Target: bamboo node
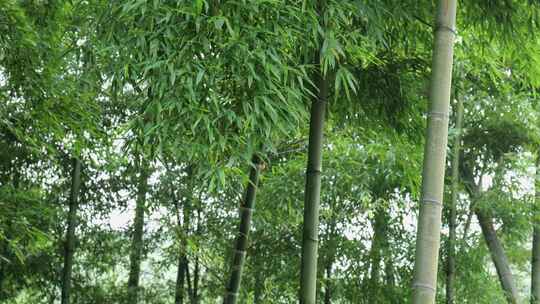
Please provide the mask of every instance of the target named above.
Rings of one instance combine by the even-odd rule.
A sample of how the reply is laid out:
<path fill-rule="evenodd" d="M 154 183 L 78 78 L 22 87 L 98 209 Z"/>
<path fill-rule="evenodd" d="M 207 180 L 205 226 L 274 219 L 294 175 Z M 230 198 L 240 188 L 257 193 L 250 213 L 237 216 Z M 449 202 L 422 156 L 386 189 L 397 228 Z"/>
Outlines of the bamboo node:
<path fill-rule="evenodd" d="M 304 238 L 307 240 L 309 240 L 313 242 L 318 243 L 319 241 L 317 237 L 313 237 L 305 236 Z"/>
<path fill-rule="evenodd" d="M 234 252 L 241 255 L 245 256 L 246 255 L 246 251 L 245 250 L 241 250 L 235 249 Z"/>
<path fill-rule="evenodd" d="M 226 291 L 226 296 L 230 297 L 237 298 L 239 294 L 238 292 Z"/>
<path fill-rule="evenodd" d="M 414 283 L 412 287 L 414 289 L 420 288 L 421 289 L 425 289 L 429 290 L 433 292 L 436 292 L 436 288 L 433 287 L 433 286 L 426 284 L 418 283 Z"/>
<path fill-rule="evenodd" d="M 444 30 L 448 31 L 454 34 L 454 36 L 457 36 L 457 30 L 448 26 L 441 24 L 437 24 L 434 29 L 435 31 Z"/>
<path fill-rule="evenodd" d="M 449 119 L 449 114 L 444 112 L 437 112 L 433 111 L 428 113 L 428 116 L 433 117 L 444 119 Z"/>
<path fill-rule="evenodd" d="M 308 168 L 307 173 L 320 174 L 318 175 L 322 174 L 322 170 L 320 169 L 309 169 Z"/>
<path fill-rule="evenodd" d="M 425 203 L 431 204 L 433 205 L 442 206 L 442 202 L 439 201 L 439 200 L 427 198 L 423 198 L 422 201 Z"/>
<path fill-rule="evenodd" d="M 245 232 L 240 231 L 238 232 L 239 236 L 247 238 L 249 237 L 249 231 Z"/>
<path fill-rule="evenodd" d="M 252 213 L 254 210 L 254 208 L 247 207 L 243 206 L 241 206 L 238 208 L 242 211 L 246 211 Z"/>

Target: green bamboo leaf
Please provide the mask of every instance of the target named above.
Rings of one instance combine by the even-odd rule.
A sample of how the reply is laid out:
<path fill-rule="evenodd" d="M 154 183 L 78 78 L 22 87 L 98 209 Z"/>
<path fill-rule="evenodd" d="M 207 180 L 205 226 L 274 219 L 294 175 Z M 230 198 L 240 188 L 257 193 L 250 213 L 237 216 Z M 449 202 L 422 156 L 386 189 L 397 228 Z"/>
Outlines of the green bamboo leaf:
<path fill-rule="evenodd" d="M 206 72 L 202 69 L 200 69 L 197 74 L 195 83 L 196 85 L 200 84 L 201 81 L 205 73 Z"/>

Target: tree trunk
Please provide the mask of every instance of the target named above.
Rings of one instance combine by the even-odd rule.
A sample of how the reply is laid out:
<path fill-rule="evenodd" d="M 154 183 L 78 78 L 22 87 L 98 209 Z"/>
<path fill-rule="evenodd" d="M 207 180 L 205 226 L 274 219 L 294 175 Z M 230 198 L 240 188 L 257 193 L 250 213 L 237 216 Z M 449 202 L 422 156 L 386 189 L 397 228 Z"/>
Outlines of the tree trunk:
<path fill-rule="evenodd" d="M 369 255 L 370 265 L 370 271 L 369 278 L 367 282 L 367 291 L 366 296 L 373 299 L 378 299 L 375 301 L 383 301 L 384 297 L 383 291 L 387 288 L 382 286 L 381 274 L 383 258 L 388 254 L 390 254 L 388 248 L 388 223 L 389 219 L 388 212 L 384 206 L 378 206 L 375 212 L 375 217 L 373 223 L 373 234 L 371 247 Z M 384 279 L 388 280 L 392 280 L 392 273 L 388 273 L 388 263 L 392 263 L 387 259 L 385 273 L 386 275 Z"/>
<path fill-rule="evenodd" d="M 395 273 L 394 266 L 394 262 L 392 259 L 391 251 L 389 249 L 385 257 L 385 283 L 387 286 L 386 288 L 394 287 L 395 283 L 395 276 L 394 271 Z"/>
<path fill-rule="evenodd" d="M 533 243 L 532 250 L 531 273 L 531 304 L 540 304 L 540 220 L 539 216 L 540 214 L 539 210 L 540 200 L 540 184 L 538 184 L 540 181 L 540 155 L 537 155 L 536 171 L 535 184 L 535 199 L 533 209 Z"/>
<path fill-rule="evenodd" d="M 185 261 L 186 265 L 185 270 L 185 275 L 187 287 L 187 290 L 190 301 L 190 303 L 194 303 L 193 294 L 192 282 L 190 273 L 189 262 L 189 261 L 186 255 Z"/>
<path fill-rule="evenodd" d="M 198 304 L 200 301 L 200 294 L 199 289 L 201 273 L 200 269 L 199 254 L 199 245 L 196 249 L 194 268 L 193 291 L 193 296 L 194 300 L 193 304 Z M 200 196 L 196 203 L 197 205 L 197 219 L 196 236 L 198 240 L 201 235 L 201 202 Z"/>
<path fill-rule="evenodd" d="M 381 257 L 380 250 L 380 246 L 375 244 L 379 236 L 375 233 L 374 239 L 371 251 L 371 265 L 369 283 L 369 290 L 375 294 L 378 294 L 380 267 Z"/>
<path fill-rule="evenodd" d="M 479 209 L 475 209 L 475 213 L 477 217 L 485 240 L 490 252 L 494 264 L 496 268 L 499 279 L 504 292 L 509 304 L 514 304 L 518 303 L 518 292 L 514 283 L 513 277 L 511 272 L 510 265 L 503 248 L 496 234 L 493 224 L 492 218 Z"/>
<path fill-rule="evenodd" d="M 310 122 L 308 152 L 308 158 L 307 162 L 303 224 L 302 253 L 301 260 L 300 304 L 316 304 L 317 259 L 318 253 L 319 204 L 320 206 L 320 201 L 322 162 L 323 134 L 326 106 L 328 100 L 329 88 L 329 82 L 328 75 L 324 75 L 322 69 L 320 62 L 320 53 L 318 50 L 315 60 L 317 67 L 314 77 L 314 82 L 317 86 L 317 95 L 312 101 L 310 117 Z M 325 9 L 320 7 L 319 18 L 322 18 L 322 13 Z M 320 1 L 322 7 L 325 1 Z"/>
<path fill-rule="evenodd" d="M 186 170 L 188 187 L 182 208 L 182 218 L 180 215 L 180 208 L 176 199 L 175 200 L 177 216 L 177 227 L 180 234 L 180 247 L 178 260 L 177 275 L 175 291 L 175 304 L 183 304 L 185 291 L 184 284 L 187 284 L 188 288 L 188 295 L 191 299 L 191 295 L 189 291 L 190 280 L 189 275 L 189 265 L 187 255 L 188 237 L 190 232 L 191 222 L 191 216 L 193 193 L 194 189 L 193 170 L 192 166 L 188 166 Z"/>
<path fill-rule="evenodd" d="M 81 181 L 81 164 L 79 159 L 75 158 L 72 161 L 73 164 L 71 180 L 71 186 L 69 202 L 69 210 L 67 222 L 67 229 L 64 250 L 64 264 L 62 276 L 61 303 L 64 304 L 69 304 L 70 302 L 71 279 L 75 246 L 75 230 L 77 223 L 78 198 Z"/>
<path fill-rule="evenodd" d="M 332 272 L 332 261 L 329 261 L 327 266 L 326 267 L 326 281 L 324 299 L 324 303 L 327 304 L 331 304 L 332 294 L 331 274 Z"/>
<path fill-rule="evenodd" d="M 195 258 L 193 285 L 193 289 L 192 304 L 195 304 L 199 303 L 199 292 L 198 287 L 199 289 L 200 271 L 200 267 L 199 258 L 197 255 Z"/>
<path fill-rule="evenodd" d="M 236 241 L 236 245 L 233 256 L 229 279 L 224 300 L 224 304 L 232 304 L 236 303 L 240 286 L 243 267 L 245 259 L 252 214 L 255 200 L 261 166 L 261 160 L 256 156 L 254 156 L 248 184 L 246 190 L 245 197 L 240 208 L 240 218 L 239 232 Z"/>
<path fill-rule="evenodd" d="M 177 273 L 176 283 L 175 288 L 175 304 L 183 304 L 184 296 L 184 281 L 186 270 L 185 272 L 186 263 L 185 265 L 185 260 L 183 255 L 181 255 L 178 260 Z"/>
<path fill-rule="evenodd" d="M 133 233 L 130 257 L 130 265 L 128 283 L 128 304 L 138 304 L 140 271 L 142 258 L 143 248 L 144 217 L 149 174 L 147 165 L 141 165 L 140 172 L 138 190 L 136 203 L 135 216 L 133 227 Z M 144 162 L 141 155 L 140 163 Z"/>
<path fill-rule="evenodd" d="M 449 236 L 447 246 L 447 250 L 448 254 L 447 259 L 446 294 L 446 304 L 454 304 L 455 300 L 454 290 L 455 270 L 455 252 L 456 230 L 456 209 L 459 191 L 459 168 L 461 144 L 461 133 L 463 117 L 463 103 L 461 98 L 457 98 L 457 103 L 455 127 L 457 132 L 453 147 L 452 174 L 452 194 L 451 201 L 449 205 Z"/>
<path fill-rule="evenodd" d="M 414 304 L 431 304 L 435 302 L 441 224 L 442 218 L 442 200 L 444 184 L 444 176 L 446 161 L 446 153 L 448 129 L 448 117 L 452 74 L 454 33 L 456 14 L 456 0 L 439 0 L 437 6 L 437 13 L 432 64 L 432 70 L 429 101 L 429 110 L 423 168 L 422 180 L 422 200 L 419 213 L 418 222 L 412 298 Z"/>
<path fill-rule="evenodd" d="M 376 211 L 373 227 L 374 232 L 373 237 L 370 254 L 371 266 L 370 277 L 370 281 L 369 288 L 376 294 L 378 294 L 379 287 L 380 275 L 382 250 L 387 246 L 387 215 L 386 211 L 379 207 Z"/>

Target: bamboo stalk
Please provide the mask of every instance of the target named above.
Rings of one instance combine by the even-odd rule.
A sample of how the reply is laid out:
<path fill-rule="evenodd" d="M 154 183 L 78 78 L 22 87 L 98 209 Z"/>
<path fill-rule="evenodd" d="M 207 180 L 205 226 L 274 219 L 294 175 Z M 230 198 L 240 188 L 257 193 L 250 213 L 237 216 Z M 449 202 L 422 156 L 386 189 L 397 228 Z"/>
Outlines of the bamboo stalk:
<path fill-rule="evenodd" d="M 146 201 L 146 197 L 148 186 L 148 180 L 149 174 L 147 165 L 141 165 L 140 170 L 139 183 L 137 191 L 137 195 L 135 215 L 133 227 L 133 233 L 130 257 L 130 265 L 128 281 L 128 302 L 131 304 L 138 304 L 140 271 L 142 258 L 144 225 L 144 217 Z M 140 156 L 139 164 L 143 163 L 142 156 Z"/>
<path fill-rule="evenodd" d="M 230 275 L 224 298 L 224 304 L 233 304 L 237 302 L 245 259 L 252 216 L 258 184 L 260 171 L 262 164 L 258 156 L 253 156 L 252 167 L 251 166 L 249 181 L 246 190 L 245 197 L 242 202 L 240 209 L 240 219 L 239 229 L 230 272 Z"/>
<path fill-rule="evenodd" d="M 535 188 L 535 199 L 533 209 L 533 243 L 532 250 L 531 273 L 531 304 L 540 304 L 540 227 L 539 212 L 540 208 L 538 207 L 540 203 L 540 155 L 537 155 L 536 167 Z"/>
<path fill-rule="evenodd" d="M 455 24 L 457 0 L 439 0 L 437 6 L 437 12 L 432 63 L 432 71 L 430 87 L 428 119 L 422 178 L 422 199 L 419 212 L 417 234 L 412 298 L 414 304 L 433 304 L 435 300 L 437 281 L 438 259 L 439 252 L 443 194 L 448 130 L 448 118 L 451 86 L 453 58 L 453 45 L 455 33 Z"/>
<path fill-rule="evenodd" d="M 319 68 L 318 75 L 318 93 L 317 98 L 314 98 L 311 107 L 311 112 L 306 177 L 303 232 L 301 270 L 300 301 L 301 304 L 315 304 L 316 298 L 316 289 L 317 267 L 319 214 L 321 184 L 322 162 L 323 131 L 324 127 L 324 120 L 329 89 L 327 76 L 323 75 Z"/>
<path fill-rule="evenodd" d="M 75 248 L 75 230 L 77 223 L 78 198 L 81 182 L 81 163 L 79 159 L 75 158 L 72 161 L 71 190 L 70 189 L 69 208 L 68 219 L 65 245 L 64 250 L 64 264 L 62 276 L 61 304 L 70 304 L 71 278 L 72 274 L 73 260 Z"/>

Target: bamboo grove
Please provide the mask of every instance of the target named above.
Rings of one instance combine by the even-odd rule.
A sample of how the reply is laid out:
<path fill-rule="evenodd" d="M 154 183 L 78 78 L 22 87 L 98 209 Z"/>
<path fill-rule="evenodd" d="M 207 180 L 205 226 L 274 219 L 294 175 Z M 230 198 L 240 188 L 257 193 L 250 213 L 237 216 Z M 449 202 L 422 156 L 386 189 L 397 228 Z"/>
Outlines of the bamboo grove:
<path fill-rule="evenodd" d="M 540 37 L 540 2 L 517 0 L 438 1 L 343 0 L 84 0 L 0 0 L 0 303 L 120 304 L 361 303 L 540 303 Z"/>

